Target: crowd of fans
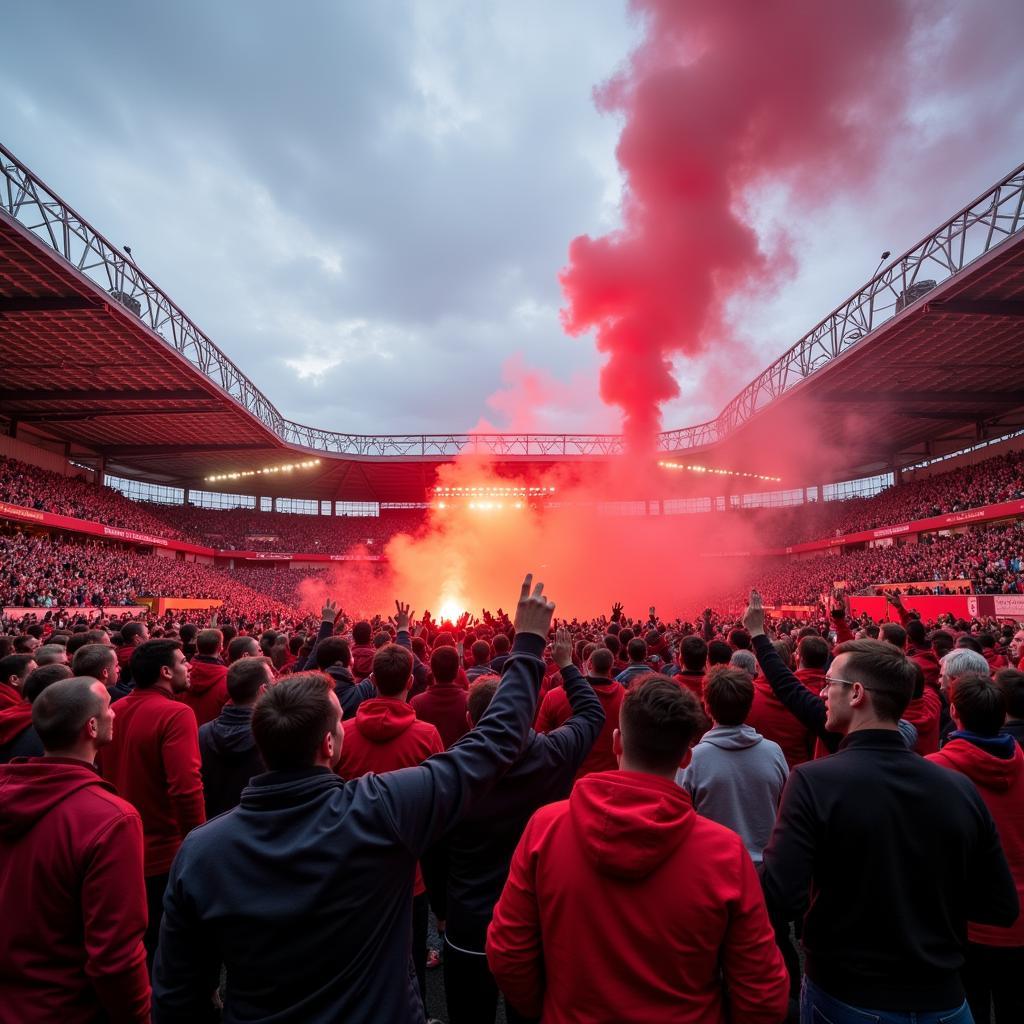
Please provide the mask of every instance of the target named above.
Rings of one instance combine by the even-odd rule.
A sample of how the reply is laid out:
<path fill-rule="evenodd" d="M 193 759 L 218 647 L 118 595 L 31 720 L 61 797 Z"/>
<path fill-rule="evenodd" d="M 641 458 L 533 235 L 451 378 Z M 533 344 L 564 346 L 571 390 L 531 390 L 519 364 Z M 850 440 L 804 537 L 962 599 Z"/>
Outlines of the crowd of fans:
<path fill-rule="evenodd" d="M 493 1023 L 500 998 L 508 1021 L 582 1022 L 895 1020 L 1016 1023 L 1023 1019 L 1024 769 L 1024 630 L 991 622 L 922 623 L 892 598 L 900 624 L 854 620 L 835 589 L 822 613 L 800 619 L 767 616 L 755 591 L 742 618 L 707 611 L 693 623 L 627 615 L 621 605 L 587 622 L 552 619 L 556 607 L 528 576 L 514 612 L 416 623 L 407 605 L 358 621 L 328 599 L 318 617 L 280 616 L 272 623 L 225 615 L 205 624 L 192 613 L 85 619 L 52 611 L 0 629 L 0 972 L 5 1012 L 16 1021 L 94 1021 L 323 1020 L 421 1022 L 441 1012 L 451 1024 Z M 429 963 L 444 968 L 443 1008 L 424 983 Z"/>

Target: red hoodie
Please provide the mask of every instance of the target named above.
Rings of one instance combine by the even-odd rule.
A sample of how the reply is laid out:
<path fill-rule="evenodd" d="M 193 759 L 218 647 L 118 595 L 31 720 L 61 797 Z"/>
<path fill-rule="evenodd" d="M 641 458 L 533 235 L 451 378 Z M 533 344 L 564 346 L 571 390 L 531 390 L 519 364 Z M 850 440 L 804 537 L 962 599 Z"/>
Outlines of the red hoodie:
<path fill-rule="evenodd" d="M 594 772 L 614 771 L 619 765 L 613 750 L 612 741 L 614 730 L 618 728 L 620 708 L 625 695 L 625 687 L 613 680 L 602 681 L 599 677 L 588 676 L 588 680 L 599 699 L 605 714 L 605 721 L 601 731 L 577 772 L 577 780 Z M 547 693 L 542 700 L 535 723 L 536 731 L 544 733 L 552 732 L 570 719 L 572 710 L 563 686 L 558 686 Z"/>
<path fill-rule="evenodd" d="M 0 709 L 2 709 L 20 704 L 23 699 L 20 691 L 5 682 L 0 682 Z"/>
<path fill-rule="evenodd" d="M 1011 873 L 1015 881 L 1021 905 L 1024 908 L 1024 752 L 1012 737 L 1005 736 L 1007 752 L 1012 748 L 1012 757 L 1003 758 L 955 735 L 938 753 L 930 754 L 927 759 L 959 772 L 971 779 L 995 821 Z M 1003 928 L 987 925 L 968 924 L 968 937 L 970 942 L 999 947 L 1024 947 L 1024 912 L 1010 928 Z"/>
<path fill-rule="evenodd" d="M 335 771 L 348 782 L 371 772 L 379 773 L 418 765 L 434 754 L 442 753 L 445 749 L 437 728 L 430 723 L 418 721 L 415 710 L 406 702 L 397 698 L 379 697 L 363 701 L 357 708 L 355 717 L 343 721 L 344 735 L 341 757 Z M 425 891 L 420 870 L 417 865 L 414 894 L 419 895 Z"/>
<path fill-rule="evenodd" d="M 144 880 L 142 828 L 138 813 L 103 781 L 92 766 L 77 760 L 46 757 L 0 767 L 0 900 L 3 911 L 0 945 L 0 1018 L 25 1024 L 90 1024 L 100 1018 L 118 1022 L 149 1021 L 150 988 L 142 939 L 147 920 Z"/>
<path fill-rule="evenodd" d="M 672 781 L 645 774 L 620 771 L 590 775 L 577 783 L 569 800 L 543 806 L 531 819 L 514 854 L 510 874 L 488 930 L 486 954 L 495 979 L 513 1006 L 527 1016 L 541 1016 L 546 1024 L 587 1024 L 614 1020 L 671 1021 L 681 1024 L 719 1024 L 727 1018 L 745 1024 L 777 1024 L 786 1014 L 789 982 L 768 918 L 756 871 L 738 835 L 694 812 L 688 794 Z"/>
<path fill-rule="evenodd" d="M 22 700 L 18 703 L 4 708 L 0 712 L 0 747 L 7 746 L 32 724 L 32 706 L 28 701 Z"/>
<path fill-rule="evenodd" d="M 754 681 L 754 701 L 745 722 L 767 739 L 774 741 L 781 747 L 790 769 L 811 759 L 812 742 L 811 733 L 786 707 L 778 698 L 763 675 L 758 675 Z"/>
<path fill-rule="evenodd" d="M 924 649 L 913 646 L 907 646 L 907 657 L 922 669 L 926 685 L 938 693 L 940 685 L 940 667 L 938 659 L 930 649 Z"/>
<path fill-rule="evenodd" d="M 205 821 L 205 815 L 196 719 L 191 709 L 177 701 L 162 688 L 136 688 L 118 702 L 113 741 L 100 752 L 99 765 L 103 777 L 139 811 L 143 824 L 145 847 L 145 875 L 149 877 L 167 873 L 184 836 Z"/>
<path fill-rule="evenodd" d="M 919 736 L 913 750 L 924 756 L 938 752 L 941 724 L 942 701 L 937 690 L 925 683 L 922 696 L 911 701 L 905 710 L 902 717 L 913 724 L 917 730 Z"/>
<path fill-rule="evenodd" d="M 434 684 L 422 693 L 411 699 L 410 704 L 419 720 L 433 725 L 437 728 L 445 748 L 449 748 L 469 730 L 469 726 L 466 715 L 468 692 L 455 682 L 451 684 Z"/>
<path fill-rule="evenodd" d="M 798 669 L 793 673 L 807 689 L 816 696 L 820 696 L 821 690 L 824 684 L 826 673 L 826 668 L 809 668 L 803 667 Z"/>
<path fill-rule="evenodd" d="M 192 708 L 199 726 L 214 720 L 229 699 L 226 682 L 227 666 L 219 658 L 197 655 L 190 661 L 189 689 L 176 698 Z"/>
<path fill-rule="evenodd" d="M 367 678 L 372 674 L 373 662 L 377 649 L 371 645 L 356 645 L 351 648 L 352 661 L 351 668 L 355 681 L 359 682 Z"/>

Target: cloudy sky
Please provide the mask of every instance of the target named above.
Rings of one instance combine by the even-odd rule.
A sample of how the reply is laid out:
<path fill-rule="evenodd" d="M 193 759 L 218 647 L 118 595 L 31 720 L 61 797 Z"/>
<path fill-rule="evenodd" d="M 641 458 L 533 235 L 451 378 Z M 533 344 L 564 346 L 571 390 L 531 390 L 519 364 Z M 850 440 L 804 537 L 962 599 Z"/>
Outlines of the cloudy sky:
<path fill-rule="evenodd" d="M 592 90 L 621 68 L 644 31 L 623 0 L 343 2 L 48 2 L 37 0 L 7 10 L 4 58 L 0 65 L 0 139 L 113 242 L 130 244 L 138 262 L 240 366 L 290 419 L 358 433 L 461 431 L 486 423 L 501 429 L 615 430 L 619 415 L 597 399 L 599 356 L 590 337 L 568 338 L 561 329 L 558 275 L 574 235 L 607 233 L 619 224 L 620 177 L 614 154 L 621 123 L 595 109 Z M 1019 55 L 1024 16 L 1019 0 L 978 0 L 970 4 L 917 2 L 919 28 L 906 55 L 900 131 L 877 139 L 879 172 L 855 191 L 841 189 L 808 209 L 801 195 L 769 189 L 750 200 L 750 218 L 765 239 L 784 229 L 794 240 L 797 260 L 776 290 L 735 303 L 732 328 L 753 354 L 746 365 L 708 355 L 697 364 L 678 362 L 683 396 L 664 411 L 666 427 L 698 422 L 871 276 L 883 248 L 899 254 L 1024 159 L 1024 64 Z"/>

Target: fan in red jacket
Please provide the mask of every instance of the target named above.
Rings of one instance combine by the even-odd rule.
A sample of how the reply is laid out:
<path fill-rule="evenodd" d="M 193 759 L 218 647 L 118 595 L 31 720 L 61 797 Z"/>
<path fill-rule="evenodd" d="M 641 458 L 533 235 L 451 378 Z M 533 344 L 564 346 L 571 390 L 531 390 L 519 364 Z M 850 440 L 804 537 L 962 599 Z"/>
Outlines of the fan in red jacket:
<path fill-rule="evenodd" d="M 354 717 L 344 721 L 342 751 L 335 770 L 346 781 L 355 780 L 370 772 L 379 773 L 418 765 L 434 754 L 443 753 L 445 748 L 437 728 L 430 723 L 417 721 L 416 711 L 406 702 L 413 681 L 413 659 L 411 649 L 389 643 L 376 652 L 372 666 L 373 678 L 380 696 L 362 701 Z M 425 970 L 428 910 L 426 891 L 421 872 L 417 865 L 414 892 L 414 942 L 413 957 L 422 996 L 426 1000 L 426 977 Z"/>
<path fill-rule="evenodd" d="M 920 661 L 909 656 L 918 673 L 913 697 L 904 712 L 903 717 L 914 725 L 918 735 L 914 748 L 916 752 L 925 755 L 933 753 L 939 749 L 942 701 L 938 691 L 926 682 L 925 672 Z M 908 640 L 907 630 L 899 624 L 889 622 L 881 624 L 880 638 L 906 652 Z M 910 622 L 921 622 L 911 618 Z"/>
<path fill-rule="evenodd" d="M 410 704 L 419 721 L 435 725 L 446 750 L 470 729 L 466 714 L 468 692 L 456 682 L 461 667 L 456 649 L 449 647 L 439 647 L 431 654 L 430 664 L 432 683 L 429 688 L 411 699 Z"/>
<path fill-rule="evenodd" d="M 957 728 L 944 747 L 927 758 L 969 777 L 994 819 L 1021 903 L 1024 907 L 1024 753 L 1012 736 L 999 734 L 1006 716 L 1005 694 L 992 680 L 977 674 L 959 677 L 952 686 L 950 713 Z M 1017 1024 L 1024 1019 L 1024 990 L 1019 982 L 1024 965 L 1024 913 L 1008 928 L 969 923 L 966 959 L 961 975 L 975 1021 L 990 1021 L 993 1002 L 996 1024 Z"/>
<path fill-rule="evenodd" d="M 666 1021 L 708 1024 L 728 1019 L 747 1024 L 778 1024 L 787 1011 L 789 982 L 768 918 L 756 871 L 741 839 L 733 832 L 694 813 L 688 794 L 673 782 L 678 765 L 704 722 L 697 698 L 664 676 L 651 676 L 625 694 L 615 741 L 622 770 L 591 775 L 578 781 L 569 800 L 546 805 L 533 815 L 515 852 L 510 873 L 487 934 L 488 963 L 508 1002 L 524 1015 L 542 1017 L 546 1024 L 585 1024 L 602 1021 Z"/>
<path fill-rule="evenodd" d="M 614 655 L 605 648 L 597 648 L 591 653 L 587 678 L 600 701 L 605 715 L 605 721 L 601 731 L 584 760 L 577 774 L 577 780 L 590 773 L 616 770 L 618 762 L 613 750 L 612 736 L 618 724 L 620 708 L 626 691 L 611 675 L 614 670 Z M 569 720 L 573 713 L 567 696 L 562 685 L 551 689 L 544 697 L 537 715 L 535 727 L 538 732 L 551 733 Z"/>
<path fill-rule="evenodd" d="M 199 726 L 216 719 L 229 698 L 227 687 L 227 666 L 221 656 L 223 648 L 223 635 L 219 629 L 206 629 L 199 632 L 196 639 L 197 654 L 190 660 L 189 688 L 178 696 L 179 700 L 192 708 Z"/>
<path fill-rule="evenodd" d="M 33 721 L 47 755 L 0 767 L 0 905 L 3 909 L 0 945 L 0 1018 L 21 1024 L 60 1021 L 64 1024 L 88 1024 L 100 1020 L 139 1023 L 150 1020 L 150 988 L 142 939 L 146 924 L 142 829 L 138 813 L 100 778 L 92 763 L 99 748 L 110 740 L 115 715 L 106 688 L 95 679 L 78 677 L 53 683 L 35 699 Z"/>
<path fill-rule="evenodd" d="M 352 630 L 352 645 L 351 649 L 352 663 L 351 668 L 355 681 L 359 682 L 369 677 L 373 670 L 373 660 L 377 651 L 372 642 L 372 628 L 369 622 L 364 620 L 355 623 Z"/>
<path fill-rule="evenodd" d="M 117 703 L 118 726 L 111 743 L 103 749 L 99 763 L 102 776 L 138 810 L 143 822 L 146 884 L 149 919 L 145 942 L 150 960 L 155 952 L 163 903 L 163 894 L 170 867 L 184 836 L 205 820 L 197 723 L 192 709 L 173 699 L 188 687 L 189 669 L 180 642 L 168 639 L 147 640 L 136 649 L 130 666 L 135 688 Z"/>
<path fill-rule="evenodd" d="M 11 707 L 16 707 L 22 703 L 22 689 L 25 681 L 29 674 L 36 669 L 37 664 L 32 654 L 11 654 L 0 659 L 0 710 Z"/>

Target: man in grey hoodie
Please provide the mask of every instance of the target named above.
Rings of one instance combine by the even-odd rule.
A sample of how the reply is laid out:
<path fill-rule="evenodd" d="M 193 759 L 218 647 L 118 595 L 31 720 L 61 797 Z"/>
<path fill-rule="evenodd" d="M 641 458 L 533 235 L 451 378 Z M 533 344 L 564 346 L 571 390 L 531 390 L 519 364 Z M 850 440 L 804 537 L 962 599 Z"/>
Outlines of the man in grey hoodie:
<path fill-rule="evenodd" d="M 697 812 L 735 831 L 743 840 L 755 864 L 760 864 L 763 850 L 771 836 L 782 791 L 788 775 L 787 763 L 779 745 L 765 738 L 745 722 L 754 700 L 754 686 L 748 673 L 738 668 L 719 668 L 709 675 L 704 686 L 705 707 L 714 724 L 694 748 L 689 766 L 679 771 L 677 781 L 688 791 Z"/>
<path fill-rule="evenodd" d="M 259 696 L 274 680 L 270 659 L 265 657 L 250 657 L 235 662 L 229 667 L 226 681 L 230 702 L 222 708 L 218 717 L 199 728 L 199 740 L 206 820 L 238 806 L 241 793 L 254 775 L 262 774 L 266 770 L 256 745 L 251 726 L 254 707 Z"/>

